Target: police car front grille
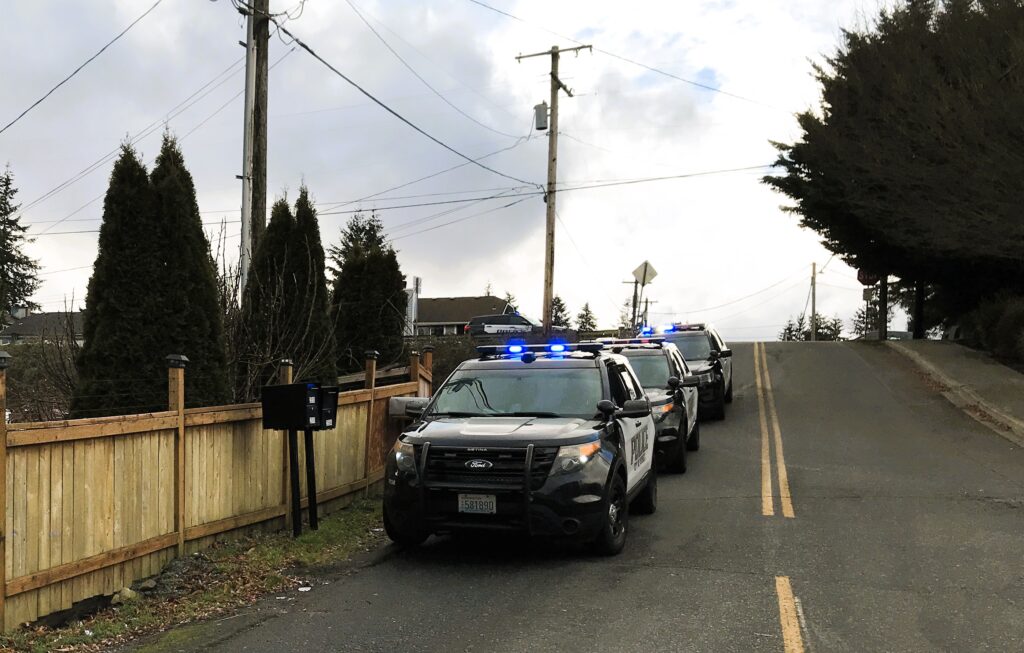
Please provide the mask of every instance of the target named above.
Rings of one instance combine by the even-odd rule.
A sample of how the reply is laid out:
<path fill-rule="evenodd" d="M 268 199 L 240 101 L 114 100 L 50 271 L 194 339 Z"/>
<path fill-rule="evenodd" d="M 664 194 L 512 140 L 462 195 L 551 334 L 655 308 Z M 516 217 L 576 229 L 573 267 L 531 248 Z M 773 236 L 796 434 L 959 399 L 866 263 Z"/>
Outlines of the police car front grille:
<path fill-rule="evenodd" d="M 511 490 L 523 487 L 527 448 L 488 448 L 484 451 L 464 448 L 430 446 L 426 465 L 426 476 L 429 485 L 471 485 L 475 483 L 490 485 L 508 486 Z M 557 447 L 536 447 L 534 452 L 530 476 L 532 489 L 540 489 L 547 477 L 557 452 Z M 491 466 L 468 467 L 469 461 L 486 461 Z"/>

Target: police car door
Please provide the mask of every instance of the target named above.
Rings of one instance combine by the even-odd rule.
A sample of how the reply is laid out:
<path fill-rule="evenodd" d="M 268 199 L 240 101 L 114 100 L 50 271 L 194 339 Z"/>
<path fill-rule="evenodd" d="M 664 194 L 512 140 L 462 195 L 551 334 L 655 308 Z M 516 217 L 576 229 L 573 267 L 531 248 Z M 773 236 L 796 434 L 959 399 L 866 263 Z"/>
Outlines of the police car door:
<path fill-rule="evenodd" d="M 685 436 L 689 434 L 697 418 L 698 402 L 698 388 L 680 387 L 687 420 Z M 672 351 L 672 357 L 679 372 L 677 375 L 681 382 L 687 377 L 692 375 L 685 361 L 678 351 Z"/>
<path fill-rule="evenodd" d="M 653 450 L 654 442 L 652 417 L 649 415 L 643 418 L 621 417 L 617 419 L 622 437 L 621 446 L 627 470 L 627 492 L 630 492 L 651 468 L 653 459 Z M 623 400 L 636 400 L 646 398 L 629 366 L 613 361 L 609 370 L 613 385 L 613 396 L 615 384 L 620 385 Z"/>
<path fill-rule="evenodd" d="M 723 374 L 723 387 L 726 389 L 730 388 L 732 376 L 732 357 L 719 358 Z M 716 331 L 711 331 L 712 339 L 712 344 L 715 349 L 720 352 L 728 348 L 724 342 Z"/>

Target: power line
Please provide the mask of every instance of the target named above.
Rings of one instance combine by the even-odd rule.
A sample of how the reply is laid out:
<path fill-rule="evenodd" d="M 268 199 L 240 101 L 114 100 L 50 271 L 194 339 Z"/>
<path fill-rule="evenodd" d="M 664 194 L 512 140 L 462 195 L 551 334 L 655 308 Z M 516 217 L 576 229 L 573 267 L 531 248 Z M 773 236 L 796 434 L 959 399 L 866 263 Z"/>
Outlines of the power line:
<path fill-rule="evenodd" d="M 525 184 L 540 187 L 540 185 L 499 171 L 484 164 L 470 157 L 435 137 L 416 125 L 370 93 L 319 55 L 307 44 L 284 27 L 272 16 L 268 16 L 279 28 L 283 32 L 309 54 L 372 101 L 405 124 L 433 142 L 470 163 L 499 176 Z"/>
<path fill-rule="evenodd" d="M 393 241 L 412 236 L 417 235 L 474 218 L 501 210 L 523 202 L 530 198 L 519 199 L 501 206 L 467 216 L 451 221 L 399 236 L 391 239 Z"/>
<path fill-rule="evenodd" d="M 779 281 L 759 290 L 734 300 L 717 305 L 698 309 L 688 309 L 684 313 L 699 313 L 706 312 L 733 305 L 741 302 L 768 291 L 790 280 L 797 274 L 801 274 L 807 266 L 805 265 L 798 270 Z M 652 312 L 652 314 L 659 315 L 673 315 L 676 313 L 670 313 Z"/>
<path fill-rule="evenodd" d="M 643 68 L 647 70 L 699 88 L 770 108 L 779 109 L 757 100 L 726 91 L 700 82 L 682 77 L 612 52 L 594 46 L 593 50 L 600 53 Z M 580 41 L 568 36 L 560 34 L 544 27 L 530 22 L 478 0 L 468 0 L 472 3 L 522 23 L 582 46 Z"/>
<path fill-rule="evenodd" d="M 369 22 L 363 15 L 352 0 L 346 0 L 347 3 L 366 26 L 397 59 L 436 96 L 457 112 L 475 124 L 496 134 L 515 139 L 517 136 L 503 132 L 479 121 L 456 105 L 435 88 L 408 63 Z"/>
<path fill-rule="evenodd" d="M 31 234 L 31 237 L 48 236 L 73 235 L 80 234 L 87 234 L 100 233 L 101 229 L 93 229 L 91 230 L 79 230 L 55 232 L 43 232 L 35 234 Z M 234 221 L 203 222 L 202 226 L 214 226 L 224 224 L 237 224 L 241 221 Z"/>
<path fill-rule="evenodd" d="M 111 45 L 117 41 L 158 6 L 164 0 L 157 0 L 152 6 L 131 23 L 113 39 L 107 43 L 97 52 L 79 66 L 44 95 L 23 111 L 15 118 L 0 129 L 0 135 L 32 110 L 44 101 L 59 88 L 72 78 L 107 49 Z"/>

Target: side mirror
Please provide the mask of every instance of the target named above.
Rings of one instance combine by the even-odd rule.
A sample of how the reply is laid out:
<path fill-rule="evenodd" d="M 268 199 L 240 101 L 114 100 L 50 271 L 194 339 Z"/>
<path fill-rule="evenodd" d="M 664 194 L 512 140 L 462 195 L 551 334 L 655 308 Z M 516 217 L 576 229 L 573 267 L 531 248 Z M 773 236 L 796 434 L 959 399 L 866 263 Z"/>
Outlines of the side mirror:
<path fill-rule="evenodd" d="M 722 356 L 722 352 L 716 350 L 712 350 L 709 354 L 709 358 L 717 360 L 718 359 Z"/>
<path fill-rule="evenodd" d="M 611 401 L 606 399 L 598 402 L 597 409 L 606 419 L 610 419 L 616 411 L 616 405 Z"/>
<path fill-rule="evenodd" d="M 418 419 L 422 414 L 429 402 L 429 398 L 415 397 L 393 397 L 389 399 L 389 417 L 394 418 L 405 418 Z"/>
<path fill-rule="evenodd" d="M 622 409 L 617 414 L 618 417 L 633 418 L 639 418 L 651 415 L 651 407 L 648 399 L 640 399 L 638 400 L 630 400 L 626 401 Z"/>
<path fill-rule="evenodd" d="M 691 375 L 684 378 L 682 386 L 686 388 L 694 388 L 699 386 L 699 377 Z"/>
<path fill-rule="evenodd" d="M 733 357 L 732 356 L 732 351 L 729 349 L 724 349 L 717 353 L 719 353 L 720 357 L 725 358 Z"/>
<path fill-rule="evenodd" d="M 668 378 L 667 384 L 669 388 L 674 390 L 680 388 L 680 378 L 673 376 Z"/>

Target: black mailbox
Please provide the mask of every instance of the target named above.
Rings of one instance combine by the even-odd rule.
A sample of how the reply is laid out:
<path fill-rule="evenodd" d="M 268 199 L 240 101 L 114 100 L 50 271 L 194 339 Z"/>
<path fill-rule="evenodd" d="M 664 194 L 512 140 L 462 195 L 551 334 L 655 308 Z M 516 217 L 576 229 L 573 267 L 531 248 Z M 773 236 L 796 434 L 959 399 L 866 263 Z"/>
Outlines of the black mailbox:
<path fill-rule="evenodd" d="M 279 430 L 303 430 L 309 428 L 318 429 L 321 417 L 320 404 L 320 385 L 315 383 L 297 383 L 291 384 L 262 386 L 261 399 L 263 411 L 263 428 Z"/>
<path fill-rule="evenodd" d="M 319 388 L 320 421 L 318 428 L 324 430 L 329 430 L 335 428 L 338 403 L 339 388 L 336 386 L 328 386 Z"/>

